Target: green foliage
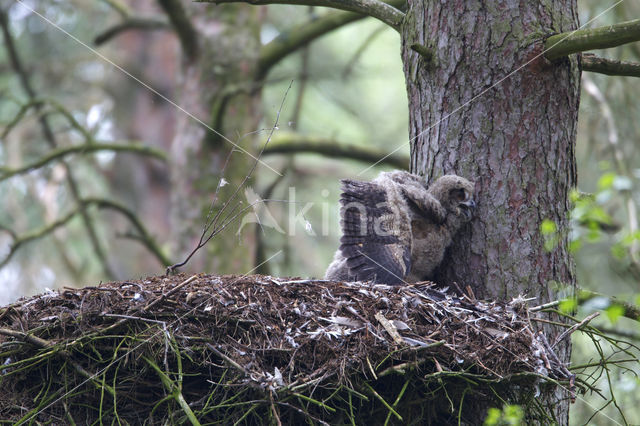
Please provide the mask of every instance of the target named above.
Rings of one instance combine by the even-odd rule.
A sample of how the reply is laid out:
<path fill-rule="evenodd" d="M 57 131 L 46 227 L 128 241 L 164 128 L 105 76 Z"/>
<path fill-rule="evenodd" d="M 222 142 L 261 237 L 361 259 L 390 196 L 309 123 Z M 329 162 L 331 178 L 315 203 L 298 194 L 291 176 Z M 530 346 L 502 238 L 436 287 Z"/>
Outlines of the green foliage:
<path fill-rule="evenodd" d="M 617 323 L 620 318 L 624 315 L 625 311 L 624 307 L 620 305 L 616 304 L 614 304 L 605 309 L 604 311 L 607 317 L 613 324 Z"/>
<path fill-rule="evenodd" d="M 484 426 L 497 426 L 520 425 L 522 424 L 524 411 L 520 405 L 510 405 L 506 404 L 501 410 L 497 408 L 490 408 L 484 422 Z"/>
<path fill-rule="evenodd" d="M 562 313 L 569 314 L 574 312 L 577 308 L 577 299 L 575 298 L 566 298 L 561 301 L 559 305 L 559 309 Z"/>

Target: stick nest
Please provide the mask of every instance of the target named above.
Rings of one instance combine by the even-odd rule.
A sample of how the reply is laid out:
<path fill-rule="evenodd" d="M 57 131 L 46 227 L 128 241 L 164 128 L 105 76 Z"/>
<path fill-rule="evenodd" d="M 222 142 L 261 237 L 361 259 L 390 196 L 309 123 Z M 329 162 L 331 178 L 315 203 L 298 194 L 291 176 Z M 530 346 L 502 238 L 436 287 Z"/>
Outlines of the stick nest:
<path fill-rule="evenodd" d="M 9 421 L 28 420 L 68 423 L 117 422 L 135 424 L 145 423 L 278 424 L 320 423 L 345 424 L 477 422 L 488 403 L 500 407 L 505 402 L 535 405 L 541 388 L 574 380 L 542 334 L 533 330 L 525 301 L 516 299 L 510 303 L 480 301 L 436 289 L 431 283 L 408 286 L 395 286 L 288 279 L 263 276 L 174 276 L 102 284 L 96 287 L 49 292 L 0 309 L 0 419 Z"/>

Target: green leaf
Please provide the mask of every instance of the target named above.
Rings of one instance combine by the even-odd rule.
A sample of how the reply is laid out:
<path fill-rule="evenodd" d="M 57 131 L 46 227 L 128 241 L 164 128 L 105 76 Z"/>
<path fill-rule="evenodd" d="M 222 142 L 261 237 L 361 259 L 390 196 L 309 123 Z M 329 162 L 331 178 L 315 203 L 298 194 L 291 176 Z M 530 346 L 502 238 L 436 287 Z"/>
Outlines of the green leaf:
<path fill-rule="evenodd" d="M 490 408 L 483 424 L 485 426 L 510 426 L 521 425 L 523 421 L 524 412 L 521 406 L 517 405 L 505 405 L 502 410 L 495 408 Z"/>
<path fill-rule="evenodd" d="M 610 189 L 613 185 L 616 178 L 616 174 L 612 172 L 608 172 L 608 173 L 603 174 L 600 178 L 598 182 L 598 187 L 601 191 L 602 190 Z"/>
<path fill-rule="evenodd" d="M 582 246 L 582 242 L 578 239 L 574 240 L 569 243 L 569 250 L 571 253 L 575 253 L 579 251 L 580 250 Z"/>
<path fill-rule="evenodd" d="M 558 230 L 557 229 L 556 223 L 548 219 L 544 219 L 541 224 L 540 227 L 541 233 L 544 235 L 549 235 L 554 233 Z"/>
<path fill-rule="evenodd" d="M 493 426 L 497 425 L 500 419 L 501 415 L 501 410 L 497 408 L 489 408 L 487 415 L 484 422 L 484 426 Z"/>
<path fill-rule="evenodd" d="M 568 298 L 563 300 L 562 300 L 558 306 L 560 311 L 566 314 L 567 314 L 571 313 L 576 311 L 577 306 L 577 299 L 575 298 Z"/>
<path fill-rule="evenodd" d="M 627 250 L 624 245 L 620 243 L 615 243 L 611 248 L 611 252 L 613 256 L 620 260 L 625 258 L 627 254 Z"/>
<path fill-rule="evenodd" d="M 605 309 L 605 312 L 610 321 L 614 324 L 619 320 L 619 318 L 623 316 L 625 312 L 625 310 L 623 306 L 616 304 L 614 304 Z"/>

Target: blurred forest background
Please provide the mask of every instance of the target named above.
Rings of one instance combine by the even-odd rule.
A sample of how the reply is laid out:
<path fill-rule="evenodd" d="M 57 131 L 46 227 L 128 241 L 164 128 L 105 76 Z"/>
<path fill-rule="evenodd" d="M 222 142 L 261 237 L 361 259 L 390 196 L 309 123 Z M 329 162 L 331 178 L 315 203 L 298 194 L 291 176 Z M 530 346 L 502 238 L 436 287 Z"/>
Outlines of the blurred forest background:
<path fill-rule="evenodd" d="M 399 36 L 392 28 L 370 18 L 343 25 L 290 54 L 270 68 L 264 80 L 236 90 L 245 94 L 226 114 L 248 107 L 251 117 L 241 126 L 229 120 L 219 129 L 215 111 L 202 114 L 179 99 L 190 94 L 184 88 L 184 53 L 161 5 L 155 1 L 0 1 L 5 22 L 0 70 L 0 305 L 49 289 L 162 274 L 167 264 L 182 261 L 197 242 L 211 199 L 222 178 L 227 181 L 216 205 L 228 199 L 251 168 L 252 159 L 242 152 L 235 152 L 226 174 L 220 175 L 222 160 L 201 170 L 211 180 L 194 193 L 181 194 L 198 208 L 186 216 L 175 215 L 176 201 L 170 187 L 177 171 L 170 166 L 185 114 L 173 102 L 199 117 L 236 144 L 256 155 L 264 144 L 279 113 L 279 125 L 256 170 L 239 197 L 245 207 L 258 198 L 281 200 L 258 205 L 259 227 L 252 208 L 203 248 L 183 270 L 194 272 L 229 273 L 261 272 L 284 276 L 321 277 L 339 243 L 338 203 L 340 178 L 370 179 L 381 171 L 408 165 L 407 99 L 399 51 Z M 635 78 L 583 73 L 577 149 L 579 190 L 588 196 L 576 194 L 571 230 L 557 230 L 551 223 L 539 230 L 552 240 L 556 232 L 570 232 L 580 287 L 640 305 L 640 236 L 637 207 L 640 200 L 640 82 Z M 625 369 L 614 368 L 597 383 L 605 397 L 590 393 L 571 407 L 574 424 L 640 423 L 640 368 L 635 361 Z M 237 25 L 260 23 L 252 29 L 265 47 L 286 30 L 332 13 L 322 9 L 281 5 L 255 8 L 246 22 L 238 18 Z M 580 22 L 599 27 L 640 17 L 640 2 L 625 1 L 598 17 L 613 1 L 579 0 Z M 580 305 L 578 317 L 601 309 L 608 313 L 592 323 L 638 343 L 640 327 L 602 297 L 590 297 Z M 588 364 L 601 358 L 594 347 L 620 358 L 620 352 L 577 333 L 574 337 L 573 364 Z M 640 62 L 640 43 L 631 43 L 602 54 L 608 58 Z M 218 6 L 195 4 L 205 14 L 237 13 L 238 5 Z M 10 37 L 22 67 L 18 72 L 6 37 Z M 243 262 L 222 260 L 228 252 Z M 131 23 L 131 30 L 117 32 L 122 23 Z M 392 156 L 370 168 L 373 162 L 391 152 Z M 223 73 L 218 62 L 209 71 Z M 607 403 L 613 390 L 617 401 Z M 175 229 L 186 226 L 194 228 L 184 232 Z M 282 108 L 282 99 L 293 81 Z"/>

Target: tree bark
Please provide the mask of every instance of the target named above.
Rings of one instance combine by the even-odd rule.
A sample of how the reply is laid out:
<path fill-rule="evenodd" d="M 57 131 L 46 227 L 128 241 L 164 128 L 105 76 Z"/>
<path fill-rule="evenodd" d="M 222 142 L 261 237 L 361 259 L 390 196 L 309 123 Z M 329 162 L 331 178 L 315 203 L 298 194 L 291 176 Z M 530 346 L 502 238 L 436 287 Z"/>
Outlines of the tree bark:
<path fill-rule="evenodd" d="M 460 234 L 438 273 L 437 281 L 471 286 L 478 297 L 510 299 L 521 294 L 538 297 L 537 303 L 544 303 L 556 298 L 554 283 L 575 286 L 574 266 L 568 250 L 567 238 L 569 205 L 568 194 L 576 183 L 575 145 L 579 99 L 579 68 L 575 58 L 564 58 L 552 63 L 541 57 L 544 35 L 568 31 L 577 28 L 576 0 L 511 2 L 409 0 L 409 8 L 402 30 L 402 55 L 409 99 L 411 150 L 411 170 L 432 180 L 443 174 L 455 173 L 475 181 L 478 206 L 475 219 Z M 557 243 L 551 251 L 546 251 L 540 227 L 545 218 L 554 221 L 559 231 Z M 562 425 L 568 423 L 568 402 L 558 404 L 554 410 L 556 421 Z M 429 61 L 410 47 L 417 43 L 432 51 L 433 56 Z M 569 361 L 570 348 L 568 344 L 557 350 L 564 361 Z M 558 402 L 561 392 L 545 401 L 550 405 Z M 559 331 L 547 327 L 545 331 L 551 339 Z"/>

